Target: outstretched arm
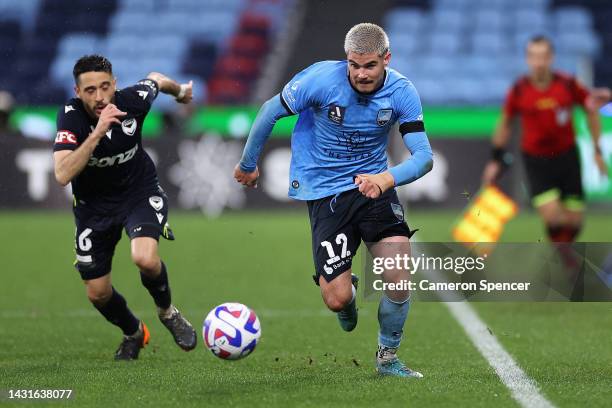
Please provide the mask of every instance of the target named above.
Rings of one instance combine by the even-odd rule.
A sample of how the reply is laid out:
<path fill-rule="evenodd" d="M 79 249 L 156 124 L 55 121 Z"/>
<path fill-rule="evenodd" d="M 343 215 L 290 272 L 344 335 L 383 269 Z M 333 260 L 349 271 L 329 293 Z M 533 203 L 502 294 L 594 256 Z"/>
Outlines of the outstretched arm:
<path fill-rule="evenodd" d="M 257 162 L 265 144 L 275 124 L 280 118 L 291 115 L 283 105 L 279 95 L 277 94 L 262 105 L 252 126 L 240 161 L 236 166 L 234 172 L 234 178 L 240 183 L 246 186 L 257 187 L 257 179 L 259 175 L 257 167 Z"/>
<path fill-rule="evenodd" d="M 609 88 L 596 88 L 591 91 L 585 103 L 586 119 L 587 125 L 592 138 L 594 149 L 594 159 L 600 173 L 605 176 L 608 172 L 607 166 L 600 147 L 599 144 L 599 140 L 601 136 L 602 127 L 599 113 L 599 109 L 610 100 L 611 92 Z"/>
<path fill-rule="evenodd" d="M 193 81 L 184 84 L 180 84 L 172 79 L 158 72 L 151 72 L 146 78 L 153 80 L 158 84 L 160 92 L 174 96 L 177 102 L 187 104 L 193 99 Z"/>
<path fill-rule="evenodd" d="M 382 173 L 371 175 L 363 174 L 356 177 L 355 182 L 359 187 L 359 191 L 368 198 L 377 198 L 388 189 L 415 181 L 430 171 L 433 167 L 433 153 L 425 132 L 412 132 L 403 135 L 403 140 L 405 145 L 411 153 L 411 157 L 398 165 Z"/>

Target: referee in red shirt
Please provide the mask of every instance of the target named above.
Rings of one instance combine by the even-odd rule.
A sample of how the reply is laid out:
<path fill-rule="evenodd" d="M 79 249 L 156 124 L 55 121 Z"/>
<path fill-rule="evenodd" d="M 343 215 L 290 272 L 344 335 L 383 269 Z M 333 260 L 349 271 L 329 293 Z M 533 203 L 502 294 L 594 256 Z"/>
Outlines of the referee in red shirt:
<path fill-rule="evenodd" d="M 581 172 L 572 119 L 573 105 L 580 105 L 587 113 L 587 123 L 595 149 L 594 161 L 602 174 L 607 175 L 607 168 L 598 143 L 601 132 L 601 124 L 598 109 L 610 99 L 610 88 L 600 88 L 589 90 L 571 76 L 552 70 L 554 51 L 551 41 L 543 36 L 534 36 L 527 44 L 526 60 L 530 73 L 518 79 L 508 92 L 500 121 L 493 136 L 493 159 L 486 165 L 483 175 L 483 183 L 494 183 L 507 163 L 505 148 L 511 135 L 511 120 L 519 115 L 522 131 L 521 148 L 533 203 L 545 223 L 549 239 L 554 242 L 573 242 L 580 231 L 583 219 L 584 197 L 581 180 Z"/>

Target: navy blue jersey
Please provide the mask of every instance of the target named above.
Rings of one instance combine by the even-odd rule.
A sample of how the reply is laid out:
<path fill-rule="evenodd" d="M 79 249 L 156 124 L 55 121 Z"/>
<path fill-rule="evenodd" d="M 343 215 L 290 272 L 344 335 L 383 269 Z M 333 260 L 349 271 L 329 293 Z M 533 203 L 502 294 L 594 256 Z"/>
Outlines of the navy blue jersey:
<path fill-rule="evenodd" d="M 75 212 L 79 207 L 91 213 L 106 214 L 117 210 L 123 204 L 142 194 L 157 190 L 158 180 L 154 163 L 142 147 L 142 129 L 144 121 L 158 92 L 158 83 L 149 79 L 145 79 L 132 86 L 116 91 L 113 103 L 127 115 L 121 118 L 121 125 L 113 124 L 97 146 L 83 171 L 71 181 L 73 193 L 75 197 Z M 54 151 L 77 149 L 87 138 L 97 125 L 97 119 L 89 116 L 79 98 L 73 98 L 59 110 L 57 117 L 57 133 L 54 145 Z"/>

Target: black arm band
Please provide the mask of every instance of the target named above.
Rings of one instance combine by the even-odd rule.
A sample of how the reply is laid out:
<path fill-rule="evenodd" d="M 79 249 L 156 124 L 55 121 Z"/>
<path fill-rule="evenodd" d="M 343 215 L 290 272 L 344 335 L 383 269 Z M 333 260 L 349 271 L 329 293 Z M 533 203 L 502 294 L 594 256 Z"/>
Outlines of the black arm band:
<path fill-rule="evenodd" d="M 288 105 L 284 99 L 282 95 L 282 93 L 279 93 L 280 100 L 282 105 L 285 109 L 289 115 L 295 115 L 295 113 L 293 113 L 291 109 Z"/>
<path fill-rule="evenodd" d="M 401 124 L 399 129 L 401 134 L 404 135 L 408 133 L 423 132 L 425 131 L 424 121 L 413 121 L 411 122 L 405 122 Z"/>

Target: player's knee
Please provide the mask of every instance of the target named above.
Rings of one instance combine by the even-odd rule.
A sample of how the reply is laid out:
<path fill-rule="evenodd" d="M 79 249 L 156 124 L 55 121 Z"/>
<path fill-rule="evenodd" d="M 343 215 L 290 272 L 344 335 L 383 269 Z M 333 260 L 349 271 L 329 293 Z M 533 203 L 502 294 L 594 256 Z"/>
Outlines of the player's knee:
<path fill-rule="evenodd" d="M 398 303 L 403 303 L 408 300 L 410 296 L 410 292 L 407 290 L 395 290 L 391 291 L 385 291 L 385 295 L 393 302 Z"/>
<path fill-rule="evenodd" d="M 155 272 L 158 272 L 160 265 L 160 261 L 158 256 L 152 254 L 140 253 L 132 253 L 132 260 L 139 270 L 146 274 L 149 273 L 155 274 Z"/>
<path fill-rule="evenodd" d="M 334 293 L 328 294 L 324 297 L 324 301 L 326 305 L 331 311 L 336 312 L 340 312 L 349 304 L 352 299 L 352 294 L 350 291 L 347 293 Z"/>
<path fill-rule="evenodd" d="M 100 306 L 106 304 L 112 295 L 112 289 L 104 288 L 97 288 L 87 287 L 87 294 L 88 298 L 92 304 Z"/>

